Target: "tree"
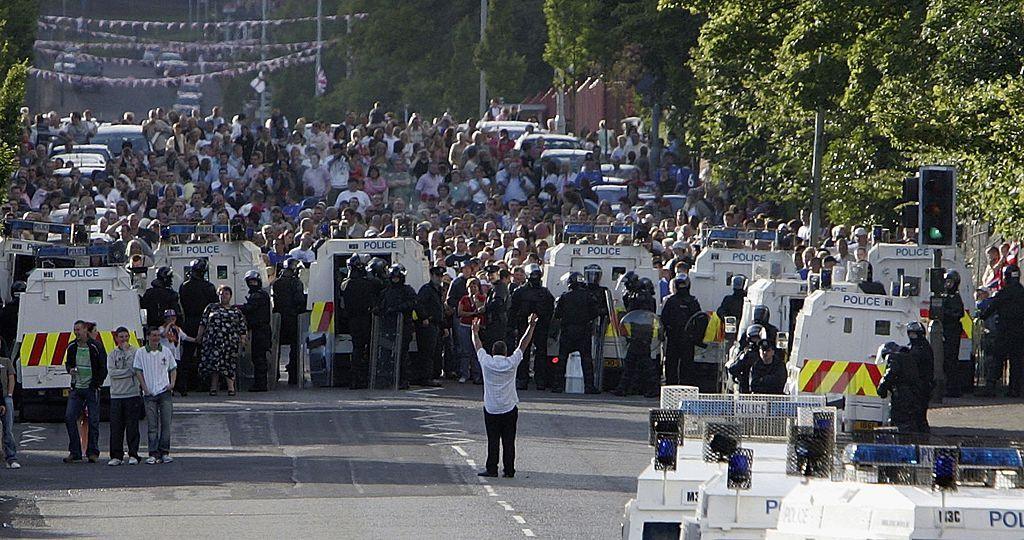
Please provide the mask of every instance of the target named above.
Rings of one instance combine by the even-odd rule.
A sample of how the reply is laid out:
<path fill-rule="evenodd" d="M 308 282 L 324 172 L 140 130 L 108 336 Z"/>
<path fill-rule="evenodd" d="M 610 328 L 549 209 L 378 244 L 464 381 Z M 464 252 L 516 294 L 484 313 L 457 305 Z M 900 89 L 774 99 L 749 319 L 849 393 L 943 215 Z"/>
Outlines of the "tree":
<path fill-rule="evenodd" d="M 474 56 L 474 65 L 485 72 L 488 94 L 497 97 L 503 97 L 510 101 L 520 101 L 548 87 L 553 75 L 551 67 L 542 60 L 546 38 L 546 28 L 543 11 L 543 0 L 523 0 L 516 2 L 490 0 L 488 19 L 483 41 L 477 46 Z"/>
<path fill-rule="evenodd" d="M 8 181 L 17 169 L 17 159 L 15 150 L 21 142 L 20 107 L 24 102 L 27 65 L 33 47 L 38 10 L 37 3 L 32 0 L 6 0 L 0 4 L 0 80 L 4 80 L 0 88 L 0 197 L 6 198 Z"/>

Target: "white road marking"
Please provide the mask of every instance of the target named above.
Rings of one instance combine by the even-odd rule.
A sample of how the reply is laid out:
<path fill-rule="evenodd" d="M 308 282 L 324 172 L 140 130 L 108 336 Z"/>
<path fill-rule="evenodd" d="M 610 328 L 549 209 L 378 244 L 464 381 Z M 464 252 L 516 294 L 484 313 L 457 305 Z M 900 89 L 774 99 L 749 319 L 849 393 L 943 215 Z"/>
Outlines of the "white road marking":
<path fill-rule="evenodd" d="M 484 487 L 485 491 L 487 492 L 488 496 L 496 497 L 498 495 L 494 492 L 494 488 L 492 486 L 485 484 Z"/>
<path fill-rule="evenodd" d="M 534 537 L 536 536 L 532 530 L 527 528 L 523 528 L 522 531 L 525 537 Z"/>
<path fill-rule="evenodd" d="M 444 418 L 456 416 L 454 413 L 427 409 L 422 411 L 427 414 L 414 418 L 414 420 L 425 422 L 421 423 L 420 427 L 435 432 L 423 434 L 425 438 L 439 439 L 439 441 L 428 443 L 428 446 L 449 445 L 456 445 L 475 441 L 465 438 L 466 432 L 467 431 L 454 427 L 460 425 L 460 421 L 446 420 Z"/>
<path fill-rule="evenodd" d="M 505 501 L 496 501 L 498 504 L 502 506 L 505 511 L 513 512 L 515 511 L 513 507 Z"/>
<path fill-rule="evenodd" d="M 34 433 L 45 431 L 45 428 L 40 426 L 31 426 L 31 425 L 24 428 L 21 433 L 21 440 L 19 444 L 23 446 L 32 443 L 46 440 L 46 437 L 42 435 L 34 435 Z"/>
<path fill-rule="evenodd" d="M 458 454 L 462 457 L 468 457 L 468 453 L 458 445 L 452 445 L 452 449 Z"/>
<path fill-rule="evenodd" d="M 474 460 L 470 459 L 467 458 L 466 461 L 467 465 L 473 468 L 476 468 L 477 466 L 476 462 Z"/>
<path fill-rule="evenodd" d="M 513 519 L 519 524 L 521 525 L 526 524 L 526 521 L 522 516 L 518 515 L 512 515 Z"/>

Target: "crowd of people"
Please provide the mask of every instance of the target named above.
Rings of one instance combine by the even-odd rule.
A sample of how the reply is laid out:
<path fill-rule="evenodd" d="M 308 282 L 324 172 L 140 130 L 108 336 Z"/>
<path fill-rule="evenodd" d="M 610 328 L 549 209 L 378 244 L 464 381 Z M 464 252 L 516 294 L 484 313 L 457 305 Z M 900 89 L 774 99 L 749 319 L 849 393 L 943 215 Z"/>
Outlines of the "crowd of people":
<path fill-rule="evenodd" d="M 821 242 L 813 245 L 809 211 L 787 220 L 773 204 L 752 198 L 734 199 L 728 186 L 713 185 L 684 152 L 671 132 L 659 157 L 652 156 L 649 139 L 633 123 L 581 132 L 577 143 L 587 152 L 578 171 L 569 162 L 543 158 L 546 132 L 538 124 L 514 140 L 506 129 L 483 131 L 481 121 L 522 119 L 516 110 L 494 101 L 482 118 L 459 122 L 447 113 L 429 120 L 415 113 L 403 119 L 376 102 L 365 114 L 350 112 L 338 123 L 302 118 L 290 119 L 275 109 L 263 123 L 213 106 L 208 115 L 156 108 L 139 117 L 128 111 L 113 124 L 139 126 L 143 139 L 123 141 L 103 167 L 83 173 L 83 165 L 56 158 L 92 141 L 101 123 L 89 110 L 61 115 L 23 110 L 23 141 L 6 203 L 0 209 L 3 217 L 89 226 L 95 238 L 124 242 L 128 259 L 139 265 L 151 266 L 161 227 L 178 223 L 236 224 L 249 230 L 273 276 L 315 261 L 317 247 L 328 239 L 412 236 L 422 244 L 429 260 L 431 281 L 410 294 L 404 287 L 405 268 L 390 268 L 373 275 L 368 258 L 356 257 L 352 276 L 378 280 L 375 285 L 354 284 L 353 289 L 394 295 L 381 301 L 347 301 L 350 317 L 420 310 L 414 329 L 403 341 L 417 339 L 422 358 L 401 382 L 436 385 L 442 377 L 483 384 L 483 378 L 473 341 L 475 323 L 486 346 L 502 340 L 510 350 L 533 314 L 541 319 L 532 342 L 534 383 L 561 392 L 565 366 L 547 365 L 546 341 L 557 300 L 539 285 L 539 273 L 566 222 L 631 225 L 634 234 L 602 239 L 608 243 L 641 245 L 651 251 L 660 282 L 631 284 L 638 302 L 671 305 L 675 312 L 664 366 L 627 363 L 627 375 L 615 392 L 653 394 L 658 383 L 685 383 L 693 354 L 680 344 L 688 319 L 697 309 L 687 300 L 688 274 L 701 247 L 701 232 L 712 225 L 776 232 L 775 248 L 790 251 L 802 276 L 827 272 L 836 281 L 848 262 L 866 261 L 872 243 L 885 239 L 882 231 L 838 225 L 821 230 Z M 234 394 L 233 343 L 245 336 L 262 336 L 249 313 L 236 313 L 229 289 L 196 296 L 195 305 L 153 311 L 165 315 L 152 326 L 163 327 L 166 318 L 184 314 L 182 329 L 170 339 L 185 352 L 176 390 L 187 392 L 201 376 L 210 380 L 213 395 L 223 377 Z M 779 387 L 776 350 L 764 346 L 747 365 L 759 374 L 755 389 Z M 985 279 L 985 295 L 999 289 L 1001 269 L 1017 251 L 1009 245 L 996 249 Z M 364 386 L 368 336 L 355 334 L 352 387 Z M 618 201 L 601 200 L 594 188 L 609 183 L 627 187 Z M 525 389 L 531 380 L 530 350 L 518 367 L 516 387 Z M 563 342 L 578 339 L 581 331 L 568 316 L 561 319 Z M 593 320 L 604 310 L 580 296 L 573 301 Z M 632 168 L 628 176 L 604 177 L 600 165 Z M 306 306 L 290 283 L 291 318 Z M 890 236 L 889 241 L 913 241 L 913 229 Z M 155 459 L 166 459 L 158 425 Z M 601 392 L 587 373 L 587 392 Z M 642 342 L 631 349 L 635 357 L 644 356 Z M 574 290 L 590 279 L 577 276 Z M 200 354 L 194 340 L 205 340 Z M 124 459 L 112 450 L 112 461 Z"/>

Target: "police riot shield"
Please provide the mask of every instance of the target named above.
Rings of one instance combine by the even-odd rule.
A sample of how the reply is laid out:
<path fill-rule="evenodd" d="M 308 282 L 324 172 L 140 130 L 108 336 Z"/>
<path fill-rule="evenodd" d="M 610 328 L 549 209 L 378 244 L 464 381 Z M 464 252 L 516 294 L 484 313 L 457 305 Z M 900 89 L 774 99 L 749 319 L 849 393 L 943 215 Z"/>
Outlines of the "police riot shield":
<path fill-rule="evenodd" d="M 404 317 L 402 313 L 397 313 L 392 315 L 374 315 L 373 320 L 373 329 L 371 334 L 370 373 L 369 385 L 371 389 L 385 389 L 398 390 L 403 342 L 402 336 Z"/>
<path fill-rule="evenodd" d="M 634 310 L 627 313 L 620 321 L 620 325 L 625 331 L 627 336 L 633 339 L 640 338 L 648 338 L 652 340 L 652 343 L 659 340 L 661 336 L 661 325 L 659 317 L 653 312 L 645 310 Z"/>

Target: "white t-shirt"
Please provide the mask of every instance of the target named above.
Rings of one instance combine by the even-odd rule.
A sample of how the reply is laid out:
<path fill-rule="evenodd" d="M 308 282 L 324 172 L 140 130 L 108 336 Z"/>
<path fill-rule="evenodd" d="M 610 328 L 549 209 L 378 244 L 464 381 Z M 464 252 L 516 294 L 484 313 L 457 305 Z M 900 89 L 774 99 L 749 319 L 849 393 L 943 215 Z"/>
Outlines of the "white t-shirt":
<path fill-rule="evenodd" d="M 151 395 L 157 395 L 170 389 L 170 382 L 169 373 L 177 369 L 177 364 L 175 360 L 173 351 L 168 347 L 161 347 L 150 352 L 145 346 L 136 350 L 133 365 L 134 370 L 142 373 L 147 388 Z"/>
<path fill-rule="evenodd" d="M 339 194 L 334 203 L 335 208 L 340 208 L 344 205 L 346 207 L 351 199 L 356 199 L 359 204 L 357 211 L 361 214 L 364 214 L 367 208 L 371 205 L 371 201 L 367 193 L 361 190 L 351 191 L 347 189 L 339 193 Z"/>
<path fill-rule="evenodd" d="M 504 414 L 515 408 L 519 401 L 516 386 L 517 367 L 524 357 L 522 351 L 516 347 L 511 356 L 492 356 L 482 348 L 477 351 L 484 383 L 484 409 L 491 414 Z"/>

